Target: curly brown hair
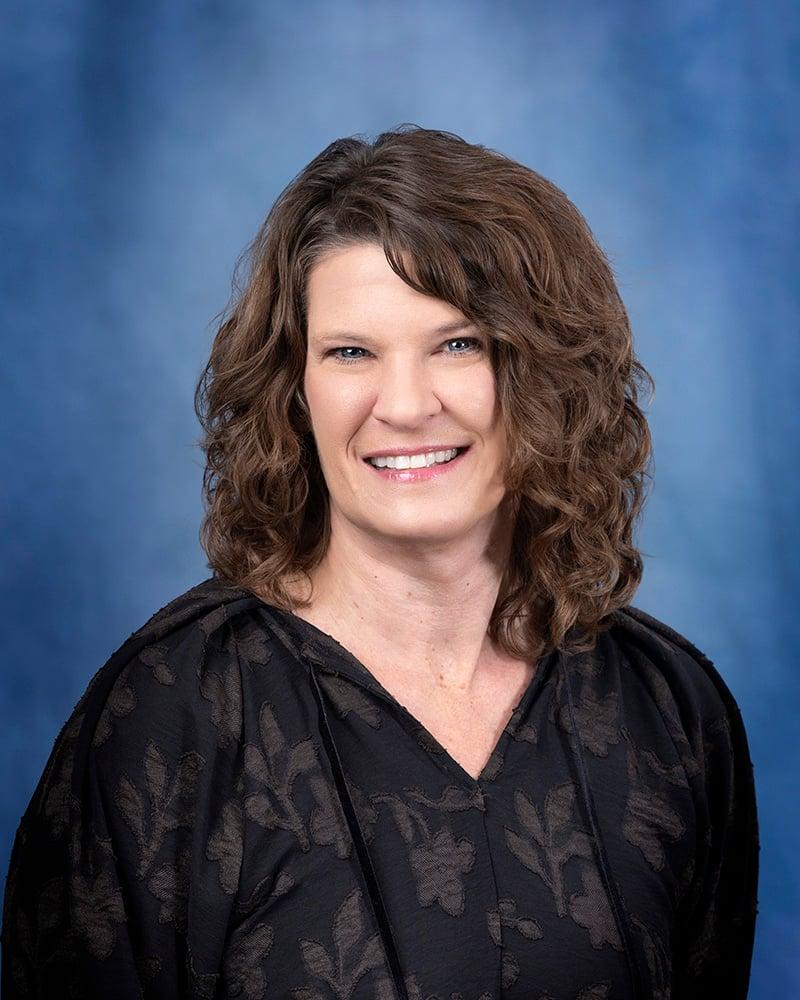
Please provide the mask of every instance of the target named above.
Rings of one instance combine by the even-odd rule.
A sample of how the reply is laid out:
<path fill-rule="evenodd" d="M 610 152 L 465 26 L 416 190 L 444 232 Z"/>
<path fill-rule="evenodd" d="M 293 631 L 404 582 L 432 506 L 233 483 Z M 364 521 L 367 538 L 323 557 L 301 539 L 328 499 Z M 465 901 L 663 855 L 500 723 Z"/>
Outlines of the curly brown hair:
<path fill-rule="evenodd" d="M 323 253 L 360 244 L 381 246 L 391 267 L 411 287 L 455 306 L 489 337 L 497 392 L 507 436 L 505 479 L 514 520 L 511 549 L 489 625 L 489 636 L 509 655 L 532 660 L 555 648 L 585 652 L 612 623 L 611 613 L 629 602 L 641 579 L 644 562 L 631 537 L 644 500 L 652 448 L 648 423 L 637 402 L 642 381 L 655 391 L 653 379 L 635 357 L 629 321 L 608 261 L 580 212 L 561 190 L 540 174 L 492 149 L 469 143 L 453 133 L 404 124 L 368 142 L 357 136 L 338 139 L 326 147 L 282 191 L 235 268 L 231 301 L 222 313 L 210 356 L 195 391 L 195 408 L 204 432 L 204 516 L 199 536 L 214 575 L 290 612 L 302 602 L 288 589 L 290 580 L 305 578 L 326 554 L 330 529 L 328 496 L 302 392 L 306 350 L 307 275 Z M 238 275 L 246 262 L 249 272 L 243 287 Z"/>

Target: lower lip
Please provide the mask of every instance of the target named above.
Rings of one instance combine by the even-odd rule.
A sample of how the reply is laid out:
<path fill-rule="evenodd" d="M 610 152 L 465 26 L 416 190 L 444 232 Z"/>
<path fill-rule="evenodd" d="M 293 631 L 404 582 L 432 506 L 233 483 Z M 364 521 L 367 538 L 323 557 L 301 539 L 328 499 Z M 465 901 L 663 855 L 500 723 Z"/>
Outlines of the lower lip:
<path fill-rule="evenodd" d="M 471 449 L 471 445 L 448 462 L 427 467 L 403 469 L 393 469 L 388 467 L 378 468 L 367 461 L 363 460 L 365 464 L 372 472 L 384 479 L 396 482 L 415 482 L 436 479 L 446 474 L 461 464 Z"/>

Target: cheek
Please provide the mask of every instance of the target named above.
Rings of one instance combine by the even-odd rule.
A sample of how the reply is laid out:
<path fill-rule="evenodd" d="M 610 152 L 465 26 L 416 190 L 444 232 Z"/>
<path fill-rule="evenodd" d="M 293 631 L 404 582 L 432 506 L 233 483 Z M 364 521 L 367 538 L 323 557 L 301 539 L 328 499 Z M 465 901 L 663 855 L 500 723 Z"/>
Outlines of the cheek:
<path fill-rule="evenodd" d="M 458 403 L 458 411 L 468 423 L 470 427 L 485 434 L 492 433 L 499 421 L 500 413 L 497 404 L 496 392 L 493 378 L 491 373 L 481 375 L 465 381 L 459 388 L 457 393 Z"/>
<path fill-rule="evenodd" d="M 357 390 L 354 379 L 349 386 L 335 380 L 307 378 L 304 383 L 304 389 L 315 431 L 315 438 L 321 443 L 327 440 L 340 442 L 353 434 L 363 420 L 364 404 L 364 393 Z"/>

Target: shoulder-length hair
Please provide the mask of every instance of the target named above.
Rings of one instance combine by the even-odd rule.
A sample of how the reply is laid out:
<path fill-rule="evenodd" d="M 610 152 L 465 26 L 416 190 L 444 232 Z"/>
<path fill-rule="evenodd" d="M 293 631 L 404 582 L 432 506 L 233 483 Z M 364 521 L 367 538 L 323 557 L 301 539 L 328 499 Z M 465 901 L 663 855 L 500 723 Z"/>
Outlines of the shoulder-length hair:
<path fill-rule="evenodd" d="M 233 289 L 195 392 L 195 409 L 205 433 L 200 442 L 206 458 L 200 538 L 213 574 L 287 611 L 302 604 L 287 582 L 305 578 L 324 556 L 329 540 L 329 500 L 302 391 L 306 351 L 306 287 L 310 270 L 324 253 L 364 243 L 381 246 L 392 269 L 411 287 L 455 306 L 489 338 L 498 399 L 507 433 L 506 481 L 513 522 L 511 549 L 489 625 L 489 636 L 509 655 L 533 660 L 555 648 L 586 652 L 612 623 L 610 614 L 629 602 L 642 577 L 643 561 L 631 538 L 650 474 L 651 435 L 637 398 L 641 380 L 655 392 L 653 379 L 634 356 L 630 324 L 608 261 L 580 212 L 560 189 L 535 171 L 495 151 L 448 132 L 404 124 L 369 143 L 356 136 L 335 140 L 309 163 L 280 194 L 234 271 Z M 245 283 L 238 279 L 244 263 L 249 267 Z"/>

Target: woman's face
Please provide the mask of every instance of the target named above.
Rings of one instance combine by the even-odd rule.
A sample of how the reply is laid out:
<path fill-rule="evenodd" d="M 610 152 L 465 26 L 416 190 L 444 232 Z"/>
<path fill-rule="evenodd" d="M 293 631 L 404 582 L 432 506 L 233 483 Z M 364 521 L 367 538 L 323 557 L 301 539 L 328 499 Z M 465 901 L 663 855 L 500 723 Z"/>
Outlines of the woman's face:
<path fill-rule="evenodd" d="M 307 348 L 304 388 L 319 457 L 330 496 L 333 530 L 339 518 L 383 541 L 436 543 L 461 538 L 494 514 L 506 493 L 500 474 L 505 441 L 488 344 L 476 328 L 467 326 L 462 312 L 441 300 L 416 292 L 393 272 L 380 247 L 363 245 L 333 252 L 319 260 L 308 277 Z M 378 471 L 364 459 L 376 452 L 429 451 L 467 445 L 469 449 L 452 463 L 428 468 L 421 476 L 416 468 Z"/>

